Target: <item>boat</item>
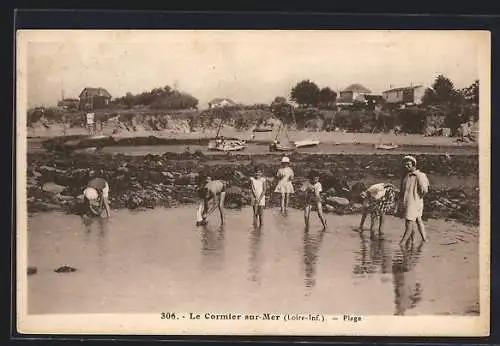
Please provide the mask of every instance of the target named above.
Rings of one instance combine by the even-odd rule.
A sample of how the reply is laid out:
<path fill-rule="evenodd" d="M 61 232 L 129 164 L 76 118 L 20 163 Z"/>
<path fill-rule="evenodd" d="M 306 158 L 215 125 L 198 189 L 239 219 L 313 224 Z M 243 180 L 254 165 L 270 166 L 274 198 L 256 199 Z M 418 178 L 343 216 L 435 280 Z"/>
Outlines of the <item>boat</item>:
<path fill-rule="evenodd" d="M 273 130 L 273 128 L 271 127 L 257 127 L 252 131 L 255 132 L 272 132 Z"/>
<path fill-rule="evenodd" d="M 294 151 L 296 150 L 296 146 L 289 140 L 289 137 L 285 127 L 284 127 L 282 123 L 281 122 L 276 135 L 275 138 L 271 144 L 269 145 L 269 149 L 272 153 L 274 151 L 285 152 Z M 285 145 L 281 143 L 278 139 L 279 136 L 284 129 L 285 133 L 285 134 L 289 143 L 289 145 Z"/>
<path fill-rule="evenodd" d="M 399 146 L 393 143 L 385 144 L 382 143 L 383 137 L 383 132 L 380 138 L 379 143 L 376 145 L 375 146 L 376 149 L 385 150 L 393 150 L 399 147 Z"/>
<path fill-rule="evenodd" d="M 392 144 L 380 144 L 376 145 L 376 149 L 387 150 L 391 150 L 395 149 L 399 147 L 398 145 L 394 144 L 390 143 Z"/>
<path fill-rule="evenodd" d="M 213 151 L 222 151 L 226 152 L 231 151 L 240 151 L 245 149 L 246 144 L 244 140 L 232 139 L 225 139 L 217 138 L 208 142 L 208 150 Z"/>
<path fill-rule="evenodd" d="M 299 141 L 295 141 L 294 144 L 296 148 L 303 148 L 312 147 L 316 146 L 320 144 L 320 141 L 318 140 L 303 140 Z"/>
<path fill-rule="evenodd" d="M 239 151 L 244 150 L 246 146 L 246 141 L 234 138 L 225 138 L 219 135 L 224 121 L 221 120 L 217 133 L 214 139 L 210 140 L 208 144 L 208 150 L 213 151 L 224 151 L 222 152 Z"/>

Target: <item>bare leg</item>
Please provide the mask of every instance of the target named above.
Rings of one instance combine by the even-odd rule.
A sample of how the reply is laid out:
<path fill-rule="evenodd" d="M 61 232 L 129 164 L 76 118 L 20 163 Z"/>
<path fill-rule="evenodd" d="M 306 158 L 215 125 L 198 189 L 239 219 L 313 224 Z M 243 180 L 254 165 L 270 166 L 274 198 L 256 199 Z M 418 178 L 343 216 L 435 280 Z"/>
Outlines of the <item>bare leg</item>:
<path fill-rule="evenodd" d="M 385 216 L 382 212 L 381 215 L 379 217 L 379 229 L 378 227 L 379 236 L 383 235 L 383 229 L 385 221 Z"/>
<path fill-rule="evenodd" d="M 262 227 L 263 225 L 263 221 L 264 207 L 262 206 L 258 206 L 259 222 L 259 227 Z"/>
<path fill-rule="evenodd" d="M 360 223 L 359 230 L 363 230 L 364 225 L 368 212 L 365 210 L 363 210 L 363 212 Z"/>
<path fill-rule="evenodd" d="M 221 192 L 220 197 L 219 204 L 219 208 L 221 223 L 221 225 L 224 225 L 224 215 L 223 211 L 224 207 L 225 195 L 226 194 L 225 192 Z"/>
<path fill-rule="evenodd" d="M 286 194 L 282 192 L 281 195 L 281 213 L 284 213 L 285 211 L 285 204 Z"/>
<path fill-rule="evenodd" d="M 400 244 L 406 244 L 410 237 L 413 232 L 413 221 L 407 220 L 405 220 L 405 231 L 403 236 L 400 242 Z"/>
<path fill-rule="evenodd" d="M 370 216 L 370 232 L 373 232 L 373 229 L 375 224 L 375 220 L 377 216 L 373 213 Z"/>
<path fill-rule="evenodd" d="M 422 217 L 421 219 L 420 217 L 416 219 L 417 227 L 420 234 L 422 238 L 422 241 L 425 242 L 427 241 L 427 236 L 424 223 L 423 222 Z"/>
<path fill-rule="evenodd" d="M 253 225 L 255 226 L 257 225 L 258 217 L 258 212 L 257 208 L 258 208 L 256 204 L 255 203 L 254 201 L 253 208 Z"/>
<path fill-rule="evenodd" d="M 200 201 L 197 210 L 197 216 L 196 214 L 197 219 L 196 220 L 198 226 L 204 219 L 203 218 L 203 214 L 205 210 L 205 205 L 204 201 Z"/>
<path fill-rule="evenodd" d="M 305 226 L 307 230 L 309 227 L 309 221 L 310 217 L 311 205 L 309 205 L 309 204 L 305 206 L 304 213 Z"/>
<path fill-rule="evenodd" d="M 323 203 L 319 202 L 317 204 L 317 212 L 320 219 L 322 223 L 323 227 L 323 229 L 326 229 L 327 225 L 323 212 L 322 208 L 322 204 Z"/>

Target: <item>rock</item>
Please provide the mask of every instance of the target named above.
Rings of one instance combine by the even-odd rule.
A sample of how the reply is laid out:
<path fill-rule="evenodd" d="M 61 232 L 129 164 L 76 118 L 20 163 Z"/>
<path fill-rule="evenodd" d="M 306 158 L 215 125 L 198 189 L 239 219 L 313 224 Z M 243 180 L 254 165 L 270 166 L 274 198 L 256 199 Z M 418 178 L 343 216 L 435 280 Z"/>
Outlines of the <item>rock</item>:
<path fill-rule="evenodd" d="M 77 269 L 70 266 L 68 266 L 64 265 L 54 270 L 54 272 L 59 273 L 68 273 L 77 271 Z"/>
<path fill-rule="evenodd" d="M 333 196 L 335 197 L 328 197 L 327 199 L 327 203 L 329 203 L 337 205 L 349 205 L 350 203 L 348 199 L 346 198 L 341 197 L 337 197 Z"/>
<path fill-rule="evenodd" d="M 353 203 L 352 206 L 352 210 L 355 211 L 359 211 L 363 209 L 363 204 L 359 203 Z"/>
<path fill-rule="evenodd" d="M 50 182 L 43 184 L 42 190 L 48 192 L 56 194 L 61 193 L 65 190 L 66 187 Z"/>
<path fill-rule="evenodd" d="M 331 195 L 333 195 L 331 196 L 335 195 L 336 191 L 335 188 L 332 187 L 330 188 L 326 191 L 326 194 Z"/>
<path fill-rule="evenodd" d="M 166 171 L 162 172 L 162 174 L 163 176 L 168 178 L 171 179 L 175 179 L 175 176 L 170 172 L 164 172 Z"/>
<path fill-rule="evenodd" d="M 326 211 L 329 212 L 334 212 L 335 210 L 335 209 L 332 205 L 326 204 L 325 207 Z"/>
<path fill-rule="evenodd" d="M 36 267 L 30 266 L 27 269 L 27 273 L 28 275 L 32 275 L 36 274 L 38 270 L 37 269 Z"/>
<path fill-rule="evenodd" d="M 241 172 L 237 170 L 236 171 L 235 169 L 234 174 L 238 179 L 246 179 L 247 177 L 246 175 Z"/>
<path fill-rule="evenodd" d="M 39 170 L 42 171 L 55 172 L 56 170 L 56 168 L 47 166 L 43 166 L 39 167 Z"/>
<path fill-rule="evenodd" d="M 75 197 L 74 196 L 62 195 L 58 194 L 57 196 L 59 200 L 66 201 L 71 201 L 75 199 Z"/>

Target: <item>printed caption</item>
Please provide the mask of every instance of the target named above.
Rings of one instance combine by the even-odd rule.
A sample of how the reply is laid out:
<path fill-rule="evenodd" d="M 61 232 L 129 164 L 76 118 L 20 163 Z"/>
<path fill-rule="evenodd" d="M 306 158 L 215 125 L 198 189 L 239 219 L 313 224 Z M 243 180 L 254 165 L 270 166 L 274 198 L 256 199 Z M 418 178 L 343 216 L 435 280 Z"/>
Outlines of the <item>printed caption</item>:
<path fill-rule="evenodd" d="M 282 314 L 266 313 L 256 314 L 212 313 L 196 313 L 192 312 L 186 313 L 173 313 L 162 312 L 160 318 L 163 320 L 190 320 L 233 321 L 272 321 L 289 322 L 300 321 L 317 322 L 338 321 L 352 323 L 357 323 L 362 321 L 362 317 L 357 315 L 327 316 L 320 314 L 314 314 L 310 313 L 306 314 Z"/>

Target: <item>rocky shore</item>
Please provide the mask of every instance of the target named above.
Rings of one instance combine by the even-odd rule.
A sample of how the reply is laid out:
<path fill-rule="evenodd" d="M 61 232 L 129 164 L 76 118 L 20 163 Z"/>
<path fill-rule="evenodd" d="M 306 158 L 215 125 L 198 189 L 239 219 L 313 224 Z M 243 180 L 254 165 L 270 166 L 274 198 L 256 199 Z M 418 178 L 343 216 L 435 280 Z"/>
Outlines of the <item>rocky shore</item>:
<path fill-rule="evenodd" d="M 109 155 L 90 153 L 41 153 L 28 153 L 27 180 L 28 209 L 30 213 L 43 211 L 62 210 L 72 213 L 78 213 L 83 188 L 88 180 L 88 172 L 93 169 L 110 183 L 110 202 L 113 209 L 134 209 L 162 207 L 174 207 L 180 204 L 191 204 L 197 202 L 197 185 L 200 176 L 209 172 L 216 179 L 223 179 L 231 182 L 226 201 L 226 208 L 239 208 L 250 203 L 250 188 L 248 179 L 256 165 L 262 167 L 271 187 L 268 194 L 270 206 L 279 206 L 279 197 L 272 192 L 275 186 L 274 177 L 280 162 L 274 155 L 205 155 L 199 152 L 191 153 L 137 156 L 128 156 L 120 154 Z M 398 185 L 400 177 L 400 155 L 313 155 L 295 153 L 290 156 L 296 176 L 296 187 L 300 186 L 312 168 L 320 172 L 324 191 L 324 207 L 326 212 L 341 214 L 359 213 L 361 208 L 359 193 L 362 186 L 375 182 L 390 182 Z M 437 218 L 452 219 L 475 225 L 479 225 L 479 185 L 466 187 L 448 186 L 438 188 L 432 187 L 426 198 L 424 218 Z M 419 155 L 417 159 L 421 170 L 427 173 L 431 181 L 437 177 L 445 180 L 449 177 L 478 177 L 478 155 Z M 291 199 L 291 206 L 298 209 L 301 205 L 297 194 Z"/>

